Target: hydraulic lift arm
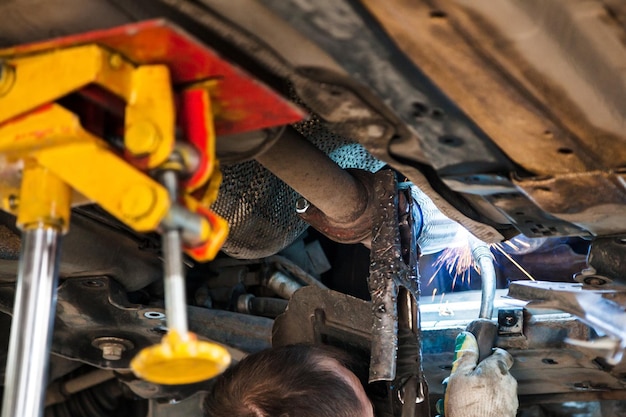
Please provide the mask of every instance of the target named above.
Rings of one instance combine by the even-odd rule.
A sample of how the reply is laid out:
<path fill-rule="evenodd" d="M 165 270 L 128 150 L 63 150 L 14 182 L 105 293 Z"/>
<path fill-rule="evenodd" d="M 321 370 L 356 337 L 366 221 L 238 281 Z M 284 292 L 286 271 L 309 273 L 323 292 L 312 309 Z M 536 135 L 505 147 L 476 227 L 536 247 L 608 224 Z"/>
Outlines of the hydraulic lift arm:
<path fill-rule="evenodd" d="M 41 417 L 54 316 L 61 236 L 69 229 L 71 206 L 94 202 L 137 232 L 161 231 L 163 242 L 166 313 L 169 331 L 161 344 L 145 349 L 131 363 L 136 375 L 155 382 L 169 384 L 190 383 L 209 378 L 227 368 L 230 359 L 226 350 L 217 344 L 199 341 L 187 328 L 182 249 L 199 262 L 212 260 L 229 233 L 227 223 L 207 207 L 216 197 L 214 182 L 219 180 L 214 151 L 216 134 L 233 133 L 295 122 L 304 117 L 302 112 L 195 40 L 164 21 L 152 21 L 0 51 L 0 198 L 2 209 L 15 214 L 23 235 L 2 413 L 2 417 Z M 115 101 L 123 100 L 123 145 L 117 146 L 97 134 L 98 126 L 84 126 L 81 116 L 58 103 L 71 94 L 95 87 L 100 91 L 95 102 L 107 111 L 115 107 Z M 185 137 L 177 138 L 177 126 Z"/>

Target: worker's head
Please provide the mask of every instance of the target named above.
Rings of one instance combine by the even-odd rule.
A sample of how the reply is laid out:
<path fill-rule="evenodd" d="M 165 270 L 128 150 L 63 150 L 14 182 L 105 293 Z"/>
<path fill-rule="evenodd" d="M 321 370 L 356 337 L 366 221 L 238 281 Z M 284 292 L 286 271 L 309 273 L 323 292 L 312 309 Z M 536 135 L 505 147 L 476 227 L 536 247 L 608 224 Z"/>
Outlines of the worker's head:
<path fill-rule="evenodd" d="M 211 393 L 207 396 L 204 405 L 206 415 L 212 417 L 374 417 L 372 407 L 358 378 L 347 368 L 348 358 L 341 352 L 322 347 L 302 345 L 294 345 L 271 349 L 246 357 L 238 364 L 219 377 Z"/>

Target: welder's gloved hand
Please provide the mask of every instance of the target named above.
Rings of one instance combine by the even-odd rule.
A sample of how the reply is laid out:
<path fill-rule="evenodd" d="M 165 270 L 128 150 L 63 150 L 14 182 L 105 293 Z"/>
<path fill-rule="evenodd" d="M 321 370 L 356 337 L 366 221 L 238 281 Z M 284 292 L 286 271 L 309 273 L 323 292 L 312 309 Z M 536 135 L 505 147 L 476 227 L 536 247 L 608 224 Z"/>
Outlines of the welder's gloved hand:
<path fill-rule="evenodd" d="M 456 340 L 455 359 L 450 376 L 447 380 L 444 402 L 445 417 L 515 417 L 518 408 L 517 383 L 508 371 L 514 363 L 512 356 L 504 350 L 498 348 L 494 349 L 494 353 L 478 364 L 479 350 L 475 337 L 470 332 L 461 332 Z"/>
<path fill-rule="evenodd" d="M 431 254 L 436 253 L 447 248 L 459 247 L 467 244 L 467 232 L 461 225 L 445 216 L 435 205 L 429 197 L 417 187 L 413 185 L 411 188 L 411 193 L 413 200 L 417 203 L 421 215 L 422 223 L 417 240 L 418 245 L 422 254 Z"/>

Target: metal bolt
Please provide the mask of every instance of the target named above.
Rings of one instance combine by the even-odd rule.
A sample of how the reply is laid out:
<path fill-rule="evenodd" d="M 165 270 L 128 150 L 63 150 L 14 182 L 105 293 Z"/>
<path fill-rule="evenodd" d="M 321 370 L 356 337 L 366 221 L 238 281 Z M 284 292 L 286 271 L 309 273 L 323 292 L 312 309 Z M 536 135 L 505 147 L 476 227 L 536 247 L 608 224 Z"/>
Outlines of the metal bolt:
<path fill-rule="evenodd" d="M 137 220 L 149 214 L 154 206 L 156 195 L 155 191 L 147 184 L 134 184 L 128 188 L 124 194 L 120 199 L 119 208 L 122 215 L 128 219 Z"/>
<path fill-rule="evenodd" d="M 125 339 L 114 337 L 101 337 L 93 340 L 92 345 L 102 351 L 102 358 L 106 360 L 116 361 L 121 359 L 124 351 L 131 349 L 134 347 L 133 343 Z"/>
<path fill-rule="evenodd" d="M 601 277 L 597 276 L 590 276 L 592 277 L 587 277 L 583 280 L 585 284 L 595 286 L 600 286 L 605 284 L 609 281 Z"/>
<path fill-rule="evenodd" d="M 126 349 L 123 345 L 116 343 L 105 343 L 99 346 L 102 351 L 102 355 L 103 359 L 108 360 L 116 361 L 121 359 L 123 351 Z"/>
<path fill-rule="evenodd" d="M 242 313 L 250 314 L 250 306 L 251 302 L 254 297 L 254 295 L 250 294 L 243 294 L 238 297 L 236 305 L 236 311 Z"/>
<path fill-rule="evenodd" d="M 517 309 L 501 309 L 498 313 L 498 334 L 502 336 L 506 336 L 521 335 L 523 330 L 522 326 L 523 322 L 523 314 L 521 310 Z"/>
<path fill-rule="evenodd" d="M 290 299 L 293 294 L 303 286 L 300 283 L 280 271 L 274 271 L 270 276 L 267 281 L 267 287 L 273 291 L 281 297 L 285 299 Z"/>
<path fill-rule="evenodd" d="M 510 327 L 516 324 L 517 320 L 516 317 L 508 315 L 504 317 L 504 324 L 509 327 Z"/>
<path fill-rule="evenodd" d="M 156 150 L 161 142 L 161 137 L 158 130 L 154 124 L 147 120 L 138 120 L 133 123 L 126 129 L 125 136 L 125 147 L 133 156 L 140 157 L 148 155 Z"/>
<path fill-rule="evenodd" d="M 305 213 L 308 209 L 310 206 L 310 202 L 303 197 L 301 197 L 296 200 L 295 209 L 296 209 L 296 213 L 301 214 Z"/>

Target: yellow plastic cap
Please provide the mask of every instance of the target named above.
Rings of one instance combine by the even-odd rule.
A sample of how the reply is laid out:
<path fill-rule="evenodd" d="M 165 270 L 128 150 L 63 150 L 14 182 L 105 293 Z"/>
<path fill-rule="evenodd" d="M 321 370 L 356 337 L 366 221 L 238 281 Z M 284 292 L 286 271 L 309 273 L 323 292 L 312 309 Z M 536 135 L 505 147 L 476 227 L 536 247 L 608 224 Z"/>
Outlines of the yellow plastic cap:
<path fill-rule="evenodd" d="M 231 359 L 229 352 L 223 347 L 218 344 L 197 340 L 196 335 L 188 332 L 187 338 L 183 338 L 174 331 L 170 331 L 162 340 L 160 344 L 145 348 L 131 361 L 131 368 L 137 377 L 153 383 L 168 385 L 191 384 L 212 378 L 222 373 L 229 366 Z"/>

